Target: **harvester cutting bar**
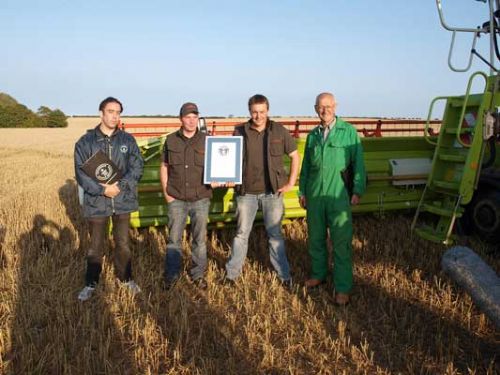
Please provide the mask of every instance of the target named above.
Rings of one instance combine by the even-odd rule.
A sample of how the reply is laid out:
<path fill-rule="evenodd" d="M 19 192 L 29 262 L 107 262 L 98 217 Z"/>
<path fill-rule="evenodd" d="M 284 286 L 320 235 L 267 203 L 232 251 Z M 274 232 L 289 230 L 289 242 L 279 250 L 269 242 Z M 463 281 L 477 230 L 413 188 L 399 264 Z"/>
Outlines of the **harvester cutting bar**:
<path fill-rule="evenodd" d="M 424 120 L 407 120 L 376 119 L 372 120 L 349 120 L 364 137 L 382 137 L 383 134 L 390 135 L 423 135 L 426 129 Z M 138 138 L 158 137 L 176 130 L 180 127 L 180 123 L 144 123 L 128 124 L 122 123 L 122 128 L 126 130 Z M 305 120 L 293 120 L 291 121 L 279 121 L 297 138 L 306 134 L 317 125 L 317 121 Z M 235 126 L 242 122 L 208 121 L 206 123 L 211 135 L 227 135 L 232 134 Z M 438 133 L 441 121 L 437 120 L 433 120 L 428 123 L 433 127 L 429 128 L 430 135 L 434 136 Z"/>

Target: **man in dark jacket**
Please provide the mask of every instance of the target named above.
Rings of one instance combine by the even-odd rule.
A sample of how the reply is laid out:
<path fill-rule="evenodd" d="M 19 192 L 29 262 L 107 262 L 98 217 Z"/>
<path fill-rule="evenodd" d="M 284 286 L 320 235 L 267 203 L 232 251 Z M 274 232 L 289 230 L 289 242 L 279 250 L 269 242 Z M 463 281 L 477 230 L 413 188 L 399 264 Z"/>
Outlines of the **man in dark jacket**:
<path fill-rule="evenodd" d="M 182 239 L 187 217 L 190 217 L 190 229 L 192 237 L 192 266 L 190 272 L 191 280 L 202 289 L 207 288 L 204 276 L 207 266 L 206 235 L 210 201 L 212 194 L 211 186 L 203 183 L 205 147 L 206 134 L 198 130 L 199 111 L 196 104 L 188 102 L 182 105 L 180 112 L 181 129 L 168 135 L 165 141 L 163 155 L 163 160 L 160 167 L 160 177 L 163 193 L 167 203 L 168 219 L 168 239 L 165 263 L 165 279 L 166 287 L 170 288 L 179 277 L 182 265 Z"/>
<path fill-rule="evenodd" d="M 284 241 L 281 229 L 281 222 L 284 210 L 283 195 L 294 186 L 298 175 L 299 159 L 296 144 L 289 131 L 280 124 L 268 119 L 269 103 L 265 96 L 258 94 L 250 98 L 248 104 L 251 119 L 235 129 L 234 135 L 244 136 L 243 172 L 242 185 L 238 187 L 237 204 L 237 233 L 232 245 L 231 257 L 226 265 L 226 280 L 233 283 L 241 273 L 247 253 L 249 237 L 257 211 L 261 208 L 268 239 L 268 246 L 271 262 L 280 279 L 287 287 L 291 287 L 291 279 Z M 286 173 L 283 163 L 284 154 L 291 158 L 290 175 Z"/>
<path fill-rule="evenodd" d="M 120 101 L 109 96 L 99 104 L 101 123 L 81 137 L 75 145 L 74 157 L 76 178 L 79 185 L 83 190 L 83 213 L 89 224 L 90 236 L 90 246 L 88 250 L 85 286 L 79 294 L 77 299 L 84 301 L 90 298 L 98 282 L 102 267 L 103 249 L 109 220 L 111 216 L 113 227 L 113 236 L 116 247 L 115 262 L 115 270 L 118 278 L 135 294 L 141 291 L 132 278 L 131 256 L 129 246 L 129 229 L 130 213 L 138 209 L 137 184 L 142 175 L 144 163 L 135 139 L 129 134 L 118 128 L 123 107 Z M 85 173 L 82 167 L 86 161 L 98 151 L 103 151 L 122 173 L 122 178 L 117 182 L 110 184 L 99 183 L 94 179 Z"/>

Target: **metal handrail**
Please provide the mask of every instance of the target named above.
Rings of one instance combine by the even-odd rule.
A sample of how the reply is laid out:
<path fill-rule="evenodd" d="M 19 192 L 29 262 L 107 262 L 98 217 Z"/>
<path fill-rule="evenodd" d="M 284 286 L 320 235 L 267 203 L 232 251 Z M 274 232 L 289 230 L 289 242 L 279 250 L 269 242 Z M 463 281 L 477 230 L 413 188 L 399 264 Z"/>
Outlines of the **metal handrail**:
<path fill-rule="evenodd" d="M 426 142 L 434 146 L 437 146 L 437 142 L 431 141 L 429 135 L 429 126 L 431 122 L 432 112 L 433 112 L 434 104 L 439 100 L 446 100 L 450 97 L 444 96 L 441 96 L 434 98 L 431 102 L 424 130 L 424 138 Z"/>
<path fill-rule="evenodd" d="M 442 7 L 442 0 L 436 0 L 436 3 L 441 24 L 445 29 L 452 32 L 452 37 L 448 57 L 448 65 L 451 70 L 457 72 L 465 72 L 469 70 L 472 64 L 473 57 L 474 53 L 489 65 L 491 75 L 496 69 L 494 66 L 494 56 L 493 54 L 495 30 L 495 22 L 493 14 L 493 6 L 491 0 L 489 2 L 489 22 L 482 25 L 482 27 L 472 28 L 454 27 L 447 24 L 444 18 Z M 470 32 L 474 33 L 468 64 L 465 68 L 457 68 L 451 63 L 456 34 L 458 32 Z M 490 33 L 490 61 L 488 62 L 479 55 L 475 49 L 477 40 L 481 33 L 485 34 Z M 486 0 L 482 0 L 480 1 L 486 2 Z"/>
<path fill-rule="evenodd" d="M 471 144 L 467 144 L 462 141 L 460 137 L 461 133 L 462 125 L 464 119 L 468 101 L 473 80 L 477 75 L 481 75 L 485 80 L 485 89 L 483 94 L 487 92 L 488 86 L 488 77 L 484 72 L 478 71 L 473 73 L 469 79 L 464 100 L 460 118 L 457 128 L 456 137 L 458 143 L 464 147 L 469 148 L 471 147 Z M 480 121 L 477 118 L 476 121 Z"/>
<path fill-rule="evenodd" d="M 457 212 L 460 206 L 460 202 L 462 201 L 462 195 L 460 194 L 457 199 L 456 202 L 454 209 L 453 214 L 451 218 L 450 224 L 447 231 L 445 240 L 443 242 L 444 245 L 450 245 L 451 243 L 450 238 L 452 234 L 454 226 L 457 216 Z"/>
<path fill-rule="evenodd" d="M 448 65 L 450 69 L 456 72 L 465 72 L 469 70 L 472 64 L 473 56 L 474 56 L 473 52 L 475 49 L 476 43 L 479 35 L 479 31 L 475 33 L 473 38 L 471 50 L 469 56 L 469 60 L 467 66 L 464 68 L 458 68 L 454 66 L 453 67 L 452 60 L 453 50 L 454 46 L 456 33 L 458 31 L 454 30 L 453 30 L 452 34 L 452 38 L 449 50 L 448 57 Z"/>
<path fill-rule="evenodd" d="M 486 33 L 488 32 L 486 28 L 464 28 L 454 27 L 450 26 L 445 22 L 442 9 L 442 1 L 440 0 L 436 0 L 436 4 L 437 6 L 441 24 L 445 29 L 449 31 L 466 32 L 475 32 L 473 33 L 480 32 Z"/>

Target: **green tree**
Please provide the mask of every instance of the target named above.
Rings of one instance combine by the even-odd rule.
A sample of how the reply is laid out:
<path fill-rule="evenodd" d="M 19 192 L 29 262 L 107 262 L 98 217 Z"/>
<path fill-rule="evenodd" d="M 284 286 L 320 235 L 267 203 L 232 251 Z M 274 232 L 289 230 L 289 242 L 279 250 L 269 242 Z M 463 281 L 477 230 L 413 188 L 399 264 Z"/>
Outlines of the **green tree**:
<path fill-rule="evenodd" d="M 9 95 L 5 93 L 0 92 L 0 107 L 11 107 L 17 105 L 18 103 L 16 100 Z"/>
<path fill-rule="evenodd" d="M 16 106 L 0 106 L 0 127 L 18 128 L 23 127 L 34 127 L 36 117 L 33 112 L 29 110 L 26 106 L 19 104 L 14 105 Z"/>
<path fill-rule="evenodd" d="M 47 122 L 48 118 L 52 111 L 49 107 L 44 106 L 40 106 L 37 111 L 36 116 L 37 114 L 37 118 L 35 122 L 35 126 L 38 127 L 46 127 L 48 126 Z"/>
<path fill-rule="evenodd" d="M 19 103 L 13 98 L 7 94 L 0 92 L 0 127 L 18 128 L 23 127 L 67 127 L 68 125 L 66 116 L 60 109 L 52 110 L 46 106 L 40 106 L 35 114 L 27 107 Z"/>
<path fill-rule="evenodd" d="M 49 107 L 45 106 L 40 106 L 37 111 L 37 115 L 41 117 L 48 117 L 52 111 Z"/>
<path fill-rule="evenodd" d="M 46 125 L 48 127 L 66 127 L 68 126 L 67 119 L 66 115 L 60 110 L 59 109 L 55 109 L 48 114 Z"/>

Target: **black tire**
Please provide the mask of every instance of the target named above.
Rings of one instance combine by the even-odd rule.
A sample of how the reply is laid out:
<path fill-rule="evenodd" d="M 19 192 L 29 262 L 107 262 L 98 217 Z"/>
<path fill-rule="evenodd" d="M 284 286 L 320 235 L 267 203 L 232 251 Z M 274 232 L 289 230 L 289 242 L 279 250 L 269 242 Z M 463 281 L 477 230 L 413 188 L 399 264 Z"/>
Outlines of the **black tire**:
<path fill-rule="evenodd" d="M 477 195 L 472 203 L 470 214 L 474 232 L 480 239 L 493 243 L 498 243 L 500 240 L 500 192 L 497 192 L 490 190 L 478 191 Z"/>

